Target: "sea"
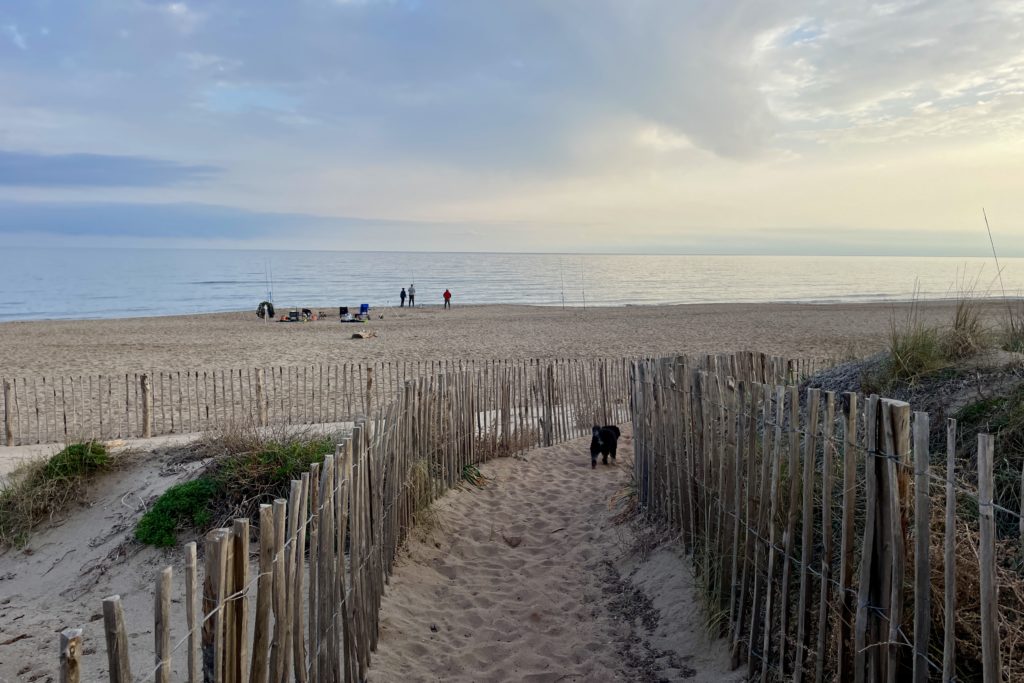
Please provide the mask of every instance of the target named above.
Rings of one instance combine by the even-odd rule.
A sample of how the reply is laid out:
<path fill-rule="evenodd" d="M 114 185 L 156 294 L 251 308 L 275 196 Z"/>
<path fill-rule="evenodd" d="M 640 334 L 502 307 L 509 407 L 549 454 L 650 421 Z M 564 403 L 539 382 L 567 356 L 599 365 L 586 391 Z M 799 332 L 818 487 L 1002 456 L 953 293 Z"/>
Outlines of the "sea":
<path fill-rule="evenodd" d="M 0 321 L 136 317 L 254 310 L 262 300 L 271 300 L 279 310 L 297 307 L 324 309 L 368 303 L 375 308 L 398 306 L 400 289 L 415 284 L 419 305 L 440 305 L 445 288 L 453 292 L 453 305 L 506 303 L 575 307 L 742 302 L 859 302 L 949 298 L 969 289 L 979 296 L 1020 296 L 1024 288 L 1024 258 L 1000 259 L 1001 277 L 992 258 L 685 255 L 638 255 L 301 251 L 23 248 L 0 248 Z"/>

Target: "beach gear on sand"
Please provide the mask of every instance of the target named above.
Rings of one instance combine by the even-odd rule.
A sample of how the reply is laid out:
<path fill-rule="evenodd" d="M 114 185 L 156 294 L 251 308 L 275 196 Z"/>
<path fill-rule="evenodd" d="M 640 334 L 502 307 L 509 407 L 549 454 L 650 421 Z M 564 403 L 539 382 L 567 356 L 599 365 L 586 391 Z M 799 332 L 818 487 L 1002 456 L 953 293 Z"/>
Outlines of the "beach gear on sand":
<path fill-rule="evenodd" d="M 257 314 L 260 319 L 268 318 L 269 319 L 273 319 L 275 315 L 275 310 L 272 302 L 264 301 L 258 305 Z"/>

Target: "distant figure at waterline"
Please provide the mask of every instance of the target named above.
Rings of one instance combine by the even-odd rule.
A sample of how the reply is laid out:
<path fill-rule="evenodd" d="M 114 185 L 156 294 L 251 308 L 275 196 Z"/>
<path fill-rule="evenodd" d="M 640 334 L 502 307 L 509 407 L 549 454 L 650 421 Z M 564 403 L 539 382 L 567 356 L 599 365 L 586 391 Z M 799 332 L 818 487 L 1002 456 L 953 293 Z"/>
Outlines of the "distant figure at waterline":
<path fill-rule="evenodd" d="M 414 284 L 410 284 L 408 291 L 408 298 L 410 307 L 415 307 L 415 288 Z"/>
<path fill-rule="evenodd" d="M 404 287 L 401 289 L 400 296 L 400 307 L 404 307 L 406 302 L 407 294 L 406 290 Z"/>
<path fill-rule="evenodd" d="M 444 302 L 444 308 L 450 309 L 450 302 L 452 295 L 450 291 L 446 288 L 443 294 Z"/>

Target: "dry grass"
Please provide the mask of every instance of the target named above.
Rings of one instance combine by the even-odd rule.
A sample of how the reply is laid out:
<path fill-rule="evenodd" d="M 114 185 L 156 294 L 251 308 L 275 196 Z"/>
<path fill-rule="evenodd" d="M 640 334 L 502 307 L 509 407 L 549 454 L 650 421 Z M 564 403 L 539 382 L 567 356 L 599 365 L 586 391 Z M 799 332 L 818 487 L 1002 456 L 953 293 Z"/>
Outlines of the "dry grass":
<path fill-rule="evenodd" d="M 1003 323 L 1001 345 L 1004 350 L 1020 353 L 1024 353 L 1024 300 L 1019 299 L 1013 304 L 1007 303 L 1007 311 Z"/>
<path fill-rule="evenodd" d="M 956 641 L 957 680 L 980 680 L 982 671 L 979 557 L 978 553 L 979 535 L 976 524 L 960 521 L 957 526 L 955 551 L 956 573 L 956 607 L 954 621 Z M 1001 656 L 1005 680 L 1024 680 L 1024 579 L 1017 568 L 1011 566 L 1021 554 L 1019 540 L 997 542 L 996 557 L 1002 558 L 996 568 L 998 591 L 998 609 Z M 931 544 L 932 634 L 931 658 L 941 663 L 945 616 L 944 593 L 944 498 L 935 495 L 932 504 Z"/>
<path fill-rule="evenodd" d="M 69 445 L 47 460 L 29 463 L 16 470 L 0 491 L 0 547 L 22 547 L 28 542 L 32 530 L 45 521 L 51 520 L 64 511 L 73 503 L 82 499 L 88 480 L 97 474 L 110 468 L 115 461 L 101 442 L 83 442 Z"/>
<path fill-rule="evenodd" d="M 971 357 L 982 351 L 988 344 L 989 335 L 983 322 L 981 302 L 977 293 L 978 276 L 971 282 L 964 276 L 959 283 L 953 319 L 949 329 L 943 330 L 942 341 L 942 350 L 947 359 L 956 361 Z"/>
<path fill-rule="evenodd" d="M 912 382 L 924 375 L 943 368 L 947 363 L 943 348 L 943 336 L 937 328 L 925 325 L 921 322 L 919 312 L 919 302 L 915 297 L 902 321 L 893 316 L 890 322 L 888 345 L 889 358 L 886 369 L 887 379 L 891 380 Z"/>

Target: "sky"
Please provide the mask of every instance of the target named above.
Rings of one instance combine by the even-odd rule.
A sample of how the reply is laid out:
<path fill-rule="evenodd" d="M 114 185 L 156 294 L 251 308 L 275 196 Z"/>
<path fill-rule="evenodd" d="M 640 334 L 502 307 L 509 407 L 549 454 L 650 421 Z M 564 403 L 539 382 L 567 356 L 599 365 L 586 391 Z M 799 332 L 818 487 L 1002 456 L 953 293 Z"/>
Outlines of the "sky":
<path fill-rule="evenodd" d="M 1000 255 L 1024 257 L 1024 4 L 1018 0 L 944 0 L 873 3 L 790 0 L 277 0 L 88 0 L 10 0 L 0 3 L 0 245 L 29 245 L 559 252 L 983 255 L 992 253 L 981 210 L 985 208 Z"/>

